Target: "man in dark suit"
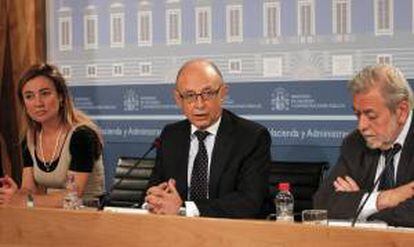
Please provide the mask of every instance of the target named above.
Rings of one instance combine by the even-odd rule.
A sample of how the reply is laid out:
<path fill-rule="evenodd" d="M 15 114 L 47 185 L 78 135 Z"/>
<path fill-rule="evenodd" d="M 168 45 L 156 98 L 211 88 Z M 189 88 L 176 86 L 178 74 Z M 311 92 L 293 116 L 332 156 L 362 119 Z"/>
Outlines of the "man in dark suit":
<path fill-rule="evenodd" d="M 350 81 L 348 87 L 353 97 L 353 108 L 358 121 L 357 129 L 348 135 L 343 142 L 340 156 L 337 163 L 314 196 L 314 207 L 328 209 L 329 218 L 350 219 L 356 217 L 356 212 L 364 200 L 368 199 L 359 216 L 358 220 L 380 220 L 396 226 L 414 226 L 414 147 L 413 92 L 403 74 L 396 68 L 389 65 L 378 65 L 365 68 Z M 367 198 L 368 194 L 373 189 L 372 195 Z M 378 185 L 374 184 L 378 179 Z"/>
<path fill-rule="evenodd" d="M 271 140 L 267 129 L 257 123 L 241 118 L 226 110 L 222 109 L 222 105 L 228 90 L 218 69 L 213 63 L 202 59 L 196 59 L 185 63 L 178 73 L 174 95 L 177 104 L 182 110 L 187 119 L 167 126 L 163 130 L 161 136 L 161 146 L 157 152 L 156 163 L 150 182 L 150 187 L 147 191 L 146 201 L 150 212 L 158 214 L 184 214 L 188 216 L 199 216 L 241 218 L 252 218 L 258 216 L 267 191 L 268 169 L 270 162 L 270 148 Z"/>

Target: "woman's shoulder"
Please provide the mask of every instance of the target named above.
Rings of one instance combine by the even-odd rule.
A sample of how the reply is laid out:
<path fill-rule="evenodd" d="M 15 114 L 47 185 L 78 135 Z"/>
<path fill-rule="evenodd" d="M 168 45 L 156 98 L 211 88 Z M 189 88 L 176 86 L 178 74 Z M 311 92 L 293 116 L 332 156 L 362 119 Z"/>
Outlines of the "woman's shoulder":
<path fill-rule="evenodd" d="M 73 132 L 76 133 L 96 133 L 96 132 L 92 127 L 85 124 L 81 124 L 83 125 L 77 125 L 72 127 Z"/>
<path fill-rule="evenodd" d="M 70 150 L 72 154 L 76 153 L 79 154 L 84 152 L 93 154 L 93 156 L 97 157 L 101 154 L 102 150 L 102 145 L 101 140 L 98 135 L 96 131 L 91 127 L 86 125 L 82 125 L 74 127 L 73 132 L 70 138 Z"/>
<path fill-rule="evenodd" d="M 74 126 L 72 129 L 73 133 L 72 134 L 72 140 L 75 139 L 99 139 L 96 130 L 95 130 L 91 127 L 87 125 L 77 125 L 79 126 Z"/>

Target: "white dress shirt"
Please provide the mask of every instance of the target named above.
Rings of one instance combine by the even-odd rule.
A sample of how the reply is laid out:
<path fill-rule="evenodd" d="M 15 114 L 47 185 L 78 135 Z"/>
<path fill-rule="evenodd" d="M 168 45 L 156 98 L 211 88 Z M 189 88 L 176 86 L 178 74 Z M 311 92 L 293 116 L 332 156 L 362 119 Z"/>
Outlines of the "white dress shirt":
<path fill-rule="evenodd" d="M 188 187 L 187 198 L 189 198 L 189 194 L 191 189 L 191 177 L 195 158 L 198 152 L 199 142 L 197 138 L 194 133 L 198 130 L 196 126 L 191 125 L 191 134 L 190 138 L 191 140 L 190 144 L 188 164 L 187 177 L 187 183 Z M 209 183 L 210 170 L 212 154 L 216 137 L 221 120 L 221 116 L 214 124 L 207 128 L 203 130 L 209 132 L 209 134 L 204 141 L 206 147 L 208 158 L 208 176 L 207 180 Z M 185 201 L 186 211 L 186 216 L 199 216 L 200 214 L 198 209 L 196 205 L 193 201 Z M 209 193 L 207 189 L 207 198 L 209 198 Z"/>
<path fill-rule="evenodd" d="M 377 203 L 377 199 L 380 192 L 378 190 L 378 184 L 374 189 L 372 194 L 368 200 L 366 204 L 362 210 L 360 216 L 357 218 L 360 220 L 366 220 L 370 216 L 378 212 Z M 402 130 L 393 144 L 400 144 L 402 149 L 410 127 L 412 119 L 412 113 L 411 110 Z M 376 181 L 383 170 L 385 166 L 385 157 L 382 153 L 378 162 L 376 173 L 374 181 Z M 401 155 L 401 151 L 395 155 L 393 160 L 394 168 L 394 177 L 396 181 L 396 179 L 400 157 Z M 368 195 L 368 193 L 365 193 L 360 203 L 362 203 Z"/>

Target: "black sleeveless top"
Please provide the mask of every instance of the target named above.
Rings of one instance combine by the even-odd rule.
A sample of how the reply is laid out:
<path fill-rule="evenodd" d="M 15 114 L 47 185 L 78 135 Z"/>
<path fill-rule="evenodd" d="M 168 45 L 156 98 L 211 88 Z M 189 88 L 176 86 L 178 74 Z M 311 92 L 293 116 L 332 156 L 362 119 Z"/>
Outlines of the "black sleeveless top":
<path fill-rule="evenodd" d="M 98 159 L 102 151 L 102 148 L 97 135 L 93 130 L 86 126 L 81 126 L 76 129 L 73 133 L 72 137 L 70 141 L 70 151 L 72 158 L 69 169 L 72 171 L 81 172 L 85 172 L 89 173 L 92 172 L 94 162 Z M 60 153 L 57 158 L 57 159 L 51 162 L 50 168 L 46 167 L 36 154 L 37 163 L 40 169 L 45 172 L 51 172 L 55 170 L 59 162 Z M 33 161 L 27 146 L 26 140 L 23 143 L 23 155 L 24 167 L 33 167 Z"/>

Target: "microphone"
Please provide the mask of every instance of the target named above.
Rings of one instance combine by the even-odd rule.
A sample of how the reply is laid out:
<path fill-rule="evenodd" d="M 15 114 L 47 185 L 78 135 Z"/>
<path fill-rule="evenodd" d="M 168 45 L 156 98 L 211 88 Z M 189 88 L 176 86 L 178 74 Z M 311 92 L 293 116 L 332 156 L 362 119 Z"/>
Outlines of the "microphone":
<path fill-rule="evenodd" d="M 120 185 L 124 180 L 125 178 L 129 176 L 136 167 L 146 158 L 149 153 L 155 149 L 159 149 L 161 146 L 161 138 L 157 137 L 152 143 L 150 147 L 131 167 L 129 167 L 127 171 L 116 183 L 112 184 L 111 188 L 110 188 L 109 192 L 103 194 L 103 195 L 99 196 L 99 200 L 100 202 L 98 208 L 98 210 L 103 210 L 106 205 L 107 205 L 111 198 L 111 195 L 113 191 L 113 189 Z"/>
<path fill-rule="evenodd" d="M 387 167 L 390 166 L 393 160 L 394 159 L 389 159 L 387 163 L 385 165 L 377 179 L 375 181 L 373 187 L 369 190 L 368 194 L 364 200 L 360 205 L 357 210 L 355 215 L 352 221 L 351 226 L 354 227 L 358 218 L 361 213 L 362 210 L 366 204 L 369 198 L 372 194 L 374 190 L 377 186 Z M 398 143 L 396 143 L 392 148 L 391 152 L 389 155 L 392 157 L 398 153 L 401 149 L 401 145 Z"/>

